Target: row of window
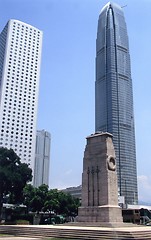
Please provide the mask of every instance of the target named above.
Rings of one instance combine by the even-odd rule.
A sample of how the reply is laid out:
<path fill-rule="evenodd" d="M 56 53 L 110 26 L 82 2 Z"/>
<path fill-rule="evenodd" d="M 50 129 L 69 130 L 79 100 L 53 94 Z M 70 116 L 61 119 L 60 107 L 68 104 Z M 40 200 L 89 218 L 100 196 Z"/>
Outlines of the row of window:
<path fill-rule="evenodd" d="M 11 135 L 5 134 L 6 139 L 6 141 L 8 141 L 7 137 L 9 137 L 9 139 L 12 138 L 12 142 L 15 140 L 13 140 L 15 137 L 17 141 L 15 142 L 18 142 L 17 138 L 18 139 L 19 137 L 19 141 L 21 139 L 23 139 L 23 137 L 26 137 L 24 139 L 30 141 L 28 142 L 32 142 L 32 138 L 27 138 L 27 136 L 23 135 L 19 136 L 21 135 L 18 136 L 18 135 L 13 136 L 15 135 Z M 1 137 L 5 137 L 4 136 L 3 132 L 2 134 L 1 132 Z M 3 139 L 4 138 L 2 138 L 2 139 Z"/>
<path fill-rule="evenodd" d="M 36 35 L 32 35 L 26 32 L 22 32 L 21 30 L 20 35 L 20 37 L 18 33 L 16 34 L 15 35 L 13 30 L 12 35 L 12 40 L 13 40 L 17 41 L 18 39 L 21 40 L 25 39 L 32 40 L 34 43 L 37 39 L 37 42 L 39 42 L 39 38 L 40 40 L 39 36 L 37 37 Z"/>
<path fill-rule="evenodd" d="M 13 23 L 14 31 L 16 28 L 16 26 L 19 30 L 22 26 L 22 29 L 30 30 L 31 33 L 33 31 L 35 34 L 37 31 L 39 35 L 40 33 L 40 31 L 30 27 L 22 24 L 14 21 Z M 18 25 L 18 26 L 17 27 L 17 25 Z"/>

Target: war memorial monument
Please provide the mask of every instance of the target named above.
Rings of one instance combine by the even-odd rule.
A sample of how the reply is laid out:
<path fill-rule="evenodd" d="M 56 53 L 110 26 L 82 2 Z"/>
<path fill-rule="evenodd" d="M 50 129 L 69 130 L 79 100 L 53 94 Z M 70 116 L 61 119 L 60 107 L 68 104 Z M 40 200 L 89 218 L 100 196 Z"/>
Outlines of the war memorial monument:
<path fill-rule="evenodd" d="M 79 208 L 78 221 L 83 222 L 100 222 L 100 226 L 105 225 L 118 223 L 119 224 L 123 223 L 121 209 L 118 205 L 118 195 L 117 176 L 116 167 L 115 152 L 112 140 L 112 135 L 108 133 L 104 133 L 98 132 L 100 133 L 93 134 L 87 137 L 87 142 L 84 154 L 83 166 L 82 183 L 82 206 Z"/>

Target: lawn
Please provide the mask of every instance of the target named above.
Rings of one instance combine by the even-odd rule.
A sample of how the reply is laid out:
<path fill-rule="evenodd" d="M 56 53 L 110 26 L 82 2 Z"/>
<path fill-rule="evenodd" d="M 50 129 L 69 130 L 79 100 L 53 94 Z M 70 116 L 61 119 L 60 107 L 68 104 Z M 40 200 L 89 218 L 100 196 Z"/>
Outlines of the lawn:
<path fill-rule="evenodd" d="M 72 239 L 62 238 L 51 238 L 49 239 L 46 240 L 74 240 Z M 80 240 L 78 239 L 74 239 L 75 240 Z"/>

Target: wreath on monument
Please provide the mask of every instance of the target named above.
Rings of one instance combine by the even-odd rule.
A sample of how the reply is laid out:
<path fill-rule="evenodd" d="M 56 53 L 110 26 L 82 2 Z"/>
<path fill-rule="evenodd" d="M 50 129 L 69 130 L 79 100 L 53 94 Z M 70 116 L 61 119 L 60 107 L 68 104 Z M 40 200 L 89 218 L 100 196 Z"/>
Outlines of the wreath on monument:
<path fill-rule="evenodd" d="M 115 157 L 114 159 L 114 157 L 110 155 L 107 160 L 108 165 L 108 169 L 114 171 L 115 171 L 116 167 Z"/>

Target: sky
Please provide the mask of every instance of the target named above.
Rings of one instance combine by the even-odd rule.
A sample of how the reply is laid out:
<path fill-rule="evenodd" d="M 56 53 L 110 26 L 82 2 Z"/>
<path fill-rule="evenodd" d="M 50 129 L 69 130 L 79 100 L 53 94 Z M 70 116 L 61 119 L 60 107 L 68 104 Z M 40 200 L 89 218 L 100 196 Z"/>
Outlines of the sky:
<path fill-rule="evenodd" d="M 84 151 L 86 142 L 86 137 L 93 133 L 95 128 L 94 124 L 95 118 L 94 106 L 95 92 L 95 64 L 97 23 L 100 11 L 107 1 L 103 0 L 0 0 L 0 31 L 3 29 L 9 19 L 16 19 L 34 26 L 43 31 L 43 41 L 39 98 L 37 129 L 40 130 L 45 129 L 51 133 L 51 150 L 50 173 L 50 188 L 56 188 L 60 189 L 72 186 L 77 186 L 81 184 Z M 115 0 L 121 6 L 127 6 L 123 8 L 128 30 L 133 88 L 136 141 L 137 165 L 139 200 L 151 203 L 151 156 L 150 152 L 151 144 L 150 138 L 151 134 L 151 78 L 150 74 L 151 64 L 150 60 L 151 52 L 151 0 Z"/>

